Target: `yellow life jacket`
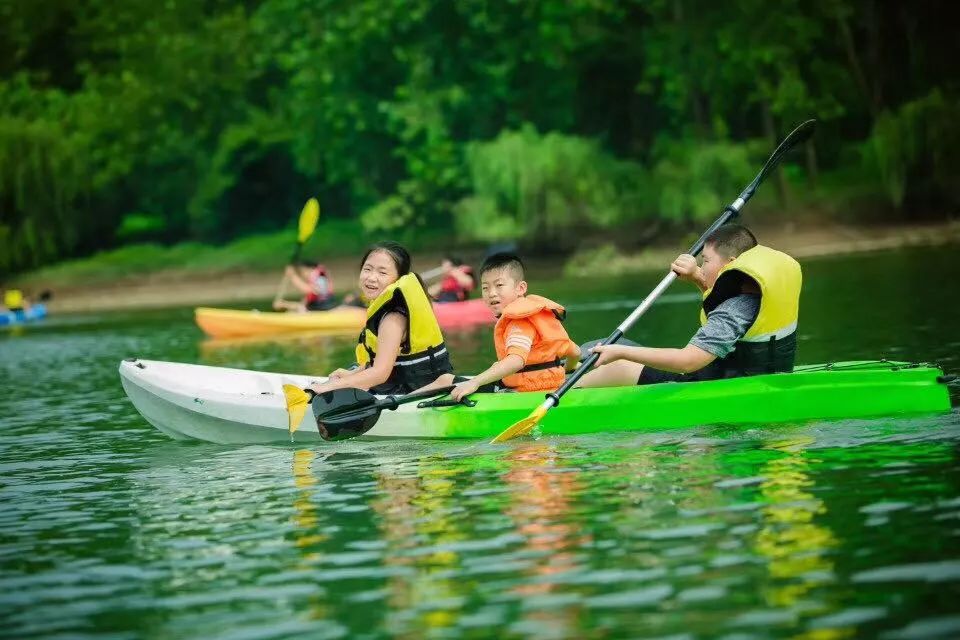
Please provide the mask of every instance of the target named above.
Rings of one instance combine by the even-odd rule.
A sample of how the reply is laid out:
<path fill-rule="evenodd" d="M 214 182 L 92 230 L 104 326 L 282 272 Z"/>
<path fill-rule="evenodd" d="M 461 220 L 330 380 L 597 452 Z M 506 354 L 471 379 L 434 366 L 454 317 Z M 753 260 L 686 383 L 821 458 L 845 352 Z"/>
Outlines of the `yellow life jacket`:
<path fill-rule="evenodd" d="M 24 298 L 21 290 L 15 289 L 7 289 L 4 294 L 4 306 L 11 310 L 20 309 L 24 307 Z"/>
<path fill-rule="evenodd" d="M 399 311 L 408 319 L 408 327 L 389 380 L 384 384 L 370 390 L 374 393 L 405 393 L 431 382 L 443 373 L 452 373 L 452 368 L 442 334 L 433 311 L 431 302 L 416 275 L 411 273 L 400 277 L 397 281 L 390 285 L 368 306 L 366 324 L 359 337 L 358 345 L 355 350 L 357 362 L 361 367 L 371 366 L 377 351 L 377 332 L 381 321 L 387 313 Z"/>
<path fill-rule="evenodd" d="M 760 287 L 761 297 L 759 312 L 754 322 L 738 343 L 736 349 L 724 359 L 733 369 L 731 376 L 792 370 L 796 347 L 796 333 L 799 311 L 799 300 L 802 284 L 802 274 L 800 264 L 787 254 L 762 245 L 758 245 L 746 251 L 722 268 L 713 287 L 704 293 L 700 316 L 701 324 L 705 324 L 709 313 L 724 301 L 741 294 L 744 277 L 750 277 Z"/>

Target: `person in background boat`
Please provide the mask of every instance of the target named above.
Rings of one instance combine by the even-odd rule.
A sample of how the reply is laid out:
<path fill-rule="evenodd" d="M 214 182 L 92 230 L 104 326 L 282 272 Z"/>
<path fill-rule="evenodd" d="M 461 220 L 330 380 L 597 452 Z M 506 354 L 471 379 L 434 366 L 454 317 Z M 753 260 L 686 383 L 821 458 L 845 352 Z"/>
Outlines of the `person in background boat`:
<path fill-rule="evenodd" d="M 566 314 L 562 306 L 542 296 L 529 294 L 522 261 L 513 253 L 500 253 L 488 257 L 480 270 L 482 298 L 498 319 L 494 329 L 494 344 L 498 360 L 486 370 L 472 378 L 459 382 L 450 394 L 457 401 L 481 389 L 496 391 L 553 391 L 563 383 L 565 369 L 574 369 L 581 353 L 579 347 L 571 341 L 561 322 Z M 447 386 L 456 380 L 452 377 L 445 376 L 430 386 Z"/>
<path fill-rule="evenodd" d="M 278 311 L 282 310 L 299 312 L 328 310 L 338 306 L 334 294 L 333 283 L 327 270 L 322 264 L 310 261 L 303 261 L 296 267 L 289 264 L 286 268 L 286 275 L 288 279 L 303 295 L 302 301 L 295 302 L 279 299 L 274 301 L 273 308 Z"/>
<path fill-rule="evenodd" d="M 357 364 L 349 369 L 338 369 L 331 373 L 327 382 L 310 386 L 317 394 L 342 388 L 359 388 L 378 394 L 401 394 L 408 393 L 453 370 L 440 328 L 434 315 L 430 299 L 421 280 L 411 269 L 411 256 L 400 244 L 388 241 L 374 244 L 362 258 L 359 284 L 361 295 L 368 301 L 366 325 L 360 335 L 356 353 Z"/>
<path fill-rule="evenodd" d="M 28 311 L 30 307 L 30 303 L 25 297 L 22 291 L 18 289 L 6 289 L 4 292 L 3 301 L 3 305 L 8 312 Z"/>
<path fill-rule="evenodd" d="M 457 257 L 447 255 L 441 263 L 442 279 L 429 287 L 428 292 L 437 303 L 458 302 L 468 299 L 471 292 L 476 286 L 472 268 Z"/>
<path fill-rule="evenodd" d="M 736 223 L 720 227 L 708 237 L 704 246 L 702 268 L 693 256 L 685 254 L 679 256 L 670 266 L 680 279 L 691 282 L 701 290 L 703 297 L 700 319 L 702 325 L 686 346 L 680 349 L 617 345 L 595 346 L 591 351 L 601 354 L 594 370 L 584 375 L 577 387 L 602 387 L 669 382 L 690 382 L 769 373 L 792 371 L 796 352 L 796 334 L 802 278 L 800 264 L 786 254 L 759 244 L 750 230 Z"/>

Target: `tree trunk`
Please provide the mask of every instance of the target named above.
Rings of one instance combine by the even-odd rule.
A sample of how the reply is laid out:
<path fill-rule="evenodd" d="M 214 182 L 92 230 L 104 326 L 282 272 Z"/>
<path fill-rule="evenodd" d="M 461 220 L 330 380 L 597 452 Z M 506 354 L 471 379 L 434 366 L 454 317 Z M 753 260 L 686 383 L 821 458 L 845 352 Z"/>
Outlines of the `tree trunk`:
<path fill-rule="evenodd" d="M 879 110 L 874 100 L 874 94 L 869 85 L 858 56 L 855 43 L 846 17 L 838 11 L 836 17 L 841 39 L 850 69 L 863 97 L 865 103 L 870 113 L 872 120 L 876 120 Z"/>
<path fill-rule="evenodd" d="M 808 188 L 812 191 L 816 191 L 818 184 L 818 162 L 815 144 L 812 139 L 808 139 L 805 144 L 806 158 L 807 180 Z"/>
<path fill-rule="evenodd" d="M 867 46 L 871 85 L 873 90 L 871 97 L 877 111 L 881 111 L 884 105 L 883 84 L 883 67 L 882 63 L 879 10 L 875 2 L 866 2 L 865 6 L 868 40 Z"/>
<path fill-rule="evenodd" d="M 775 148 L 778 142 L 774 120 L 768 99 L 763 99 L 762 104 L 763 124 L 764 132 L 771 144 L 771 148 Z M 776 178 L 778 201 L 779 205 L 784 209 L 788 204 L 788 187 L 785 173 L 781 164 L 776 167 L 777 180 Z"/>

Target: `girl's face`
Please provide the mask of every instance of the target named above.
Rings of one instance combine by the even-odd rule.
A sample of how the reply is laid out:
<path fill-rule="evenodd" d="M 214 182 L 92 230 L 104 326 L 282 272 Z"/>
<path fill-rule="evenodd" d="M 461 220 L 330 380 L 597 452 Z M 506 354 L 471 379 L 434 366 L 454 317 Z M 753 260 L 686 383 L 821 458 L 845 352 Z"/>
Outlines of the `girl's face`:
<path fill-rule="evenodd" d="M 363 263 L 359 277 L 359 288 L 362 296 L 368 301 L 376 299 L 386 287 L 398 280 L 399 274 L 395 262 L 387 252 L 382 250 L 373 250 Z"/>

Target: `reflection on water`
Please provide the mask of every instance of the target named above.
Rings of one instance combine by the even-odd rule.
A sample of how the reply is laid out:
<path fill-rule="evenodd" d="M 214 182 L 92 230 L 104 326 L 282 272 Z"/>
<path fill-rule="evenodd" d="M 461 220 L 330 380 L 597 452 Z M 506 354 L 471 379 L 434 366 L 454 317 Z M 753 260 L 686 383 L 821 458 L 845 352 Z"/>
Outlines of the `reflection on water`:
<path fill-rule="evenodd" d="M 755 551 L 765 559 L 770 582 L 762 589 L 768 606 L 801 614 L 809 612 L 823 613 L 827 604 L 813 600 L 815 589 L 834 581 L 833 565 L 828 553 L 838 544 L 829 528 L 818 523 L 826 514 L 826 505 L 813 494 L 814 484 L 809 473 L 811 462 L 804 450 L 815 442 L 813 438 L 803 437 L 795 439 L 771 443 L 768 447 L 787 455 L 769 460 L 761 469 L 760 474 L 764 479 L 760 485 L 761 494 L 766 504 L 761 511 L 763 523 L 754 543 Z"/>
<path fill-rule="evenodd" d="M 749 429 L 703 428 L 659 434 L 616 434 L 520 441 L 506 445 L 417 441 L 233 447 L 173 442 L 142 421 L 125 399 L 116 376 L 117 362 L 127 355 L 277 371 L 321 373 L 351 360 L 355 337 L 305 336 L 279 342 L 212 347 L 202 343 L 189 310 L 61 319 L 0 338 L 0 637 L 315 638 L 466 638 L 509 637 L 842 638 L 960 638 L 960 460 L 960 413 L 903 420 L 846 421 Z M 955 308 L 911 265 L 916 257 L 897 255 L 806 268 L 802 361 L 904 353 L 959 369 Z M 654 345 L 685 340 L 696 319 L 682 301 L 656 308 L 631 337 Z M 657 275 L 573 286 L 551 282 L 542 292 L 563 301 L 617 299 L 658 279 Z M 459 368 L 476 371 L 493 357 L 488 327 L 446 336 Z M 597 304 L 595 311 L 571 314 L 570 331 L 581 342 L 619 323 L 622 309 Z M 866 295 L 880 296 L 909 291 L 913 309 L 872 308 L 876 323 L 835 313 Z M 923 256 L 956 281 L 960 267 L 946 255 Z"/>

